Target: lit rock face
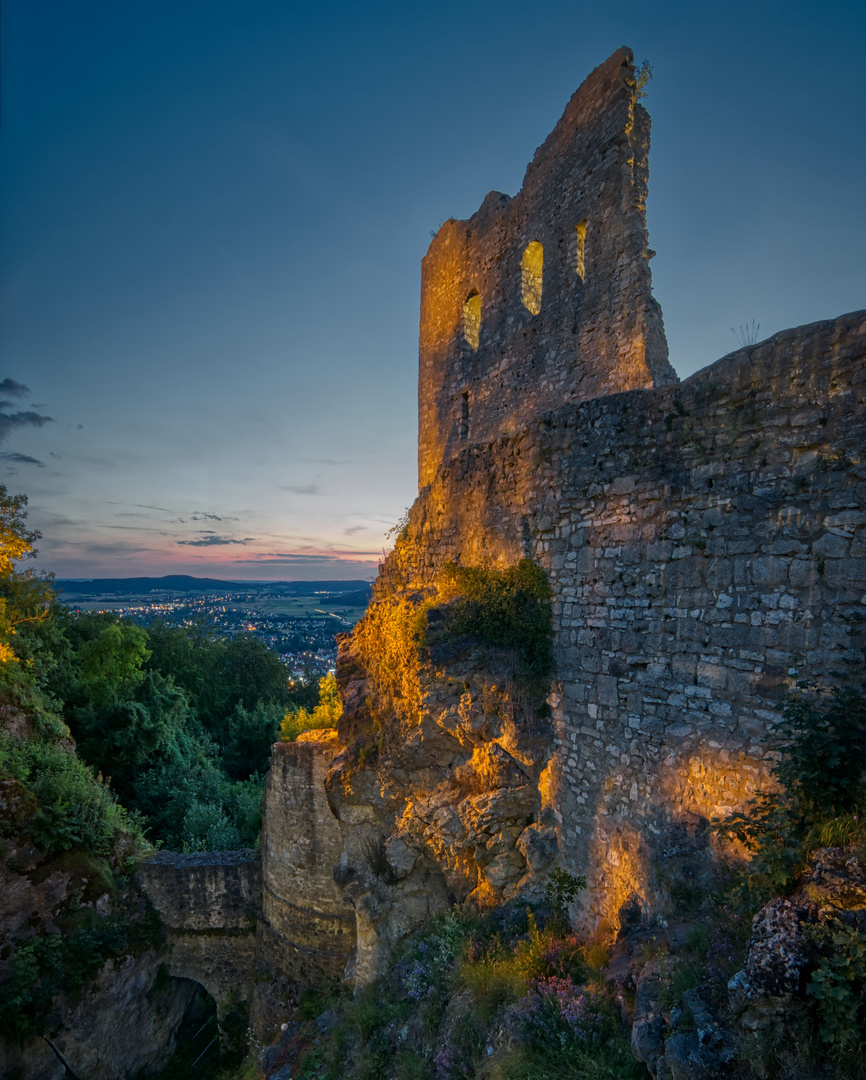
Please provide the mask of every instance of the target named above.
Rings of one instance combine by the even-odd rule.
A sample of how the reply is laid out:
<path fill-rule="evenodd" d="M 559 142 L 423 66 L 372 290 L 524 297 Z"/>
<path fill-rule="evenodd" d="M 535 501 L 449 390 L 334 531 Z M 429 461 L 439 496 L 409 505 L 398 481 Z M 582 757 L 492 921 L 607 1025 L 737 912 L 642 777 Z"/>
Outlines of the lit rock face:
<path fill-rule="evenodd" d="M 415 673 L 423 706 L 418 713 L 395 706 L 401 736 L 373 762 L 353 765 L 346 783 L 339 760 L 328 782 L 332 805 L 343 823 L 369 821 L 385 839 L 397 834 L 439 869 L 448 891 L 461 898 L 483 882 L 492 900 L 540 887 L 551 862 L 533 859 L 530 828 L 554 829 L 562 865 L 590 879 L 572 914 L 590 928 L 613 931 L 623 905 L 638 905 L 644 915 L 663 913 L 680 890 L 700 882 L 714 864 L 707 820 L 741 807 L 769 778 L 765 741 L 783 685 L 798 674 L 829 676 L 849 642 L 848 614 L 862 609 L 866 583 L 866 465 L 859 456 L 866 443 L 866 312 L 855 313 L 783 333 L 732 354 L 675 387 L 633 391 L 549 411 L 513 435 L 470 446 L 443 464 L 412 508 L 408 527 L 382 568 L 372 604 L 396 608 L 429 594 L 445 562 L 506 567 L 529 555 L 548 572 L 554 591 L 554 678 L 549 694 L 554 723 L 523 760 L 515 744 L 533 734 L 529 716 L 517 717 L 510 743 L 489 719 L 507 712 L 490 694 L 504 683 L 478 654 L 431 657 Z M 346 644 L 339 676 L 351 715 L 367 699 L 384 709 L 377 673 Z M 468 764 L 478 778 L 493 769 L 500 750 L 508 754 L 503 783 L 479 779 L 469 804 L 457 781 Z M 487 821 L 502 825 L 495 840 Z"/>
<path fill-rule="evenodd" d="M 493 653 L 467 640 L 423 650 L 416 667 L 409 658 L 406 672 L 418 680 L 414 700 L 394 700 L 367 674 L 357 643 L 346 638 L 338 667 L 344 704 L 339 733 L 349 747 L 335 759 L 327 779 L 328 798 L 342 830 L 343 852 L 335 877 L 355 909 L 358 927 L 357 954 L 350 974 L 361 985 L 376 977 L 395 942 L 454 901 L 499 902 L 520 895 L 538 899 L 556 853 L 555 819 L 542 794 L 544 773 L 552 748 L 551 722 L 537 719 L 522 700 L 513 677 L 514 657 L 504 650 Z M 438 610 L 428 610 L 427 621 L 435 620 Z"/>
<path fill-rule="evenodd" d="M 514 198 L 492 191 L 469 221 L 450 219 L 439 229 L 422 264 L 419 399 L 419 473 L 421 487 L 433 481 L 437 467 L 469 442 L 488 442 L 503 433 L 515 433 L 536 416 L 569 400 L 588 400 L 623 390 L 673 384 L 677 377 L 670 366 L 660 307 L 652 296 L 645 212 L 650 119 L 639 102 L 631 50 L 621 49 L 591 73 L 571 99 L 561 119 L 529 164 L 521 191 Z"/>

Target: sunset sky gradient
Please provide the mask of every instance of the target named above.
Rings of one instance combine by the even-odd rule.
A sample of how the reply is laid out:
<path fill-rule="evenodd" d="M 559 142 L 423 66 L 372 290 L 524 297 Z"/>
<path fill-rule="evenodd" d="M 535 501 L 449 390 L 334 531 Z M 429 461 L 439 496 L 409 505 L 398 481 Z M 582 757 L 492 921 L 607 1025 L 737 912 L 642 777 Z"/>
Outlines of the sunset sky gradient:
<path fill-rule="evenodd" d="M 516 193 L 526 165 L 587 73 L 623 43 L 655 68 L 646 103 L 653 117 L 648 215 L 655 291 L 664 311 L 673 365 L 685 376 L 736 347 L 731 328 L 756 320 L 763 338 L 781 329 L 866 306 L 866 148 L 862 81 L 866 7 L 861 3 L 566 3 L 555 0 L 425 4 L 188 0 L 111 1 L 7 0 L 3 5 L 0 92 L 0 479 L 30 496 L 30 523 L 42 531 L 39 565 L 64 577 L 184 573 L 239 579 L 371 577 L 393 524 L 416 494 L 416 381 L 420 259 L 442 220 L 471 215 L 491 188 Z"/>

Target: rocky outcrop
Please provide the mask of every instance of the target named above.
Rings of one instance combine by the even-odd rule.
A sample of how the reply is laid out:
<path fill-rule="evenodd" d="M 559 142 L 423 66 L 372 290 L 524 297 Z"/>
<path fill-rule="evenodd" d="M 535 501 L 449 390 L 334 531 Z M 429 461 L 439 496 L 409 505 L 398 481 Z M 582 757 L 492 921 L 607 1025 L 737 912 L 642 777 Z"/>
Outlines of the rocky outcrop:
<path fill-rule="evenodd" d="M 95 979 L 74 1002 L 62 997 L 57 1000 L 49 1035 L 30 1041 L 22 1047 L 0 1041 L 0 1077 L 14 1077 L 17 1069 L 26 1080 L 64 1080 L 71 1074 L 83 1080 L 116 1080 L 161 1070 L 175 1050 L 177 1032 L 198 991 L 196 984 L 184 979 L 166 979 L 160 973 L 163 957 L 151 949 L 139 958 L 128 956 L 106 964 Z"/>
<path fill-rule="evenodd" d="M 727 983 L 727 998 L 707 983 L 686 991 L 673 1003 L 670 990 L 679 962 L 676 957 L 646 963 L 638 973 L 631 1045 L 636 1058 L 645 1063 L 654 1080 L 711 1080 L 731 1074 L 742 1075 L 746 1061 L 752 1075 L 766 1075 L 766 1065 L 787 1051 L 792 1075 L 825 1075 L 796 1055 L 805 1033 L 815 1025 L 819 1000 L 811 991 L 814 974 L 825 960 L 837 960 L 838 933 L 841 926 L 853 934 L 866 935 L 866 875 L 856 853 L 836 847 L 815 851 L 792 896 L 772 898 L 754 917 L 743 966 Z"/>
<path fill-rule="evenodd" d="M 805 1014 L 810 1003 L 806 985 L 821 956 L 821 932 L 840 926 L 866 936 L 866 874 L 857 854 L 841 848 L 824 848 L 813 852 L 808 868 L 792 897 L 773 899 L 755 915 L 744 968 L 733 977 L 729 985 L 730 1007 L 740 1027 L 747 1031 L 762 1033 L 767 1038 L 779 1038 L 794 1027 Z"/>
<path fill-rule="evenodd" d="M 554 813 L 545 792 L 544 776 L 551 749 L 550 723 L 536 714 L 537 701 L 529 701 L 516 674 L 516 657 L 507 650 L 484 648 L 471 639 L 434 639 L 434 644 L 408 656 L 406 678 L 414 681 L 414 693 L 394 697 L 370 677 L 362 650 L 350 638 L 343 641 L 338 670 L 345 708 L 339 729 L 348 746 L 334 761 L 326 780 L 329 801 L 342 833 L 342 851 L 335 879 L 355 909 L 358 938 L 353 977 L 366 984 L 379 973 L 392 945 L 451 902 L 498 903 L 519 895 L 538 899 L 557 852 Z M 380 597 L 377 617 L 386 623 L 405 601 L 402 595 Z M 424 612 L 428 629 L 438 627 L 445 614 L 435 605 Z"/>

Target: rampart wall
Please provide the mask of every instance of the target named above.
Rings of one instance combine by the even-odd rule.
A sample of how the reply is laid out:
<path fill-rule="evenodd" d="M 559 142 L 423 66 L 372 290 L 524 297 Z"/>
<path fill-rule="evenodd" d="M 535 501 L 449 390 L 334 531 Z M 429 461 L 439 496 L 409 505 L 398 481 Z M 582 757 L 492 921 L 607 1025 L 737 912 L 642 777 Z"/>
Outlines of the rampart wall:
<path fill-rule="evenodd" d="M 339 826 L 328 805 L 324 780 L 331 762 L 340 748 L 335 731 L 312 731 L 301 734 L 296 742 L 274 744 L 266 788 L 261 842 L 263 873 L 263 919 L 259 927 L 259 967 L 260 981 L 255 1021 L 264 1031 L 273 1020 L 281 1021 L 297 1003 L 298 988 L 341 979 L 355 944 L 355 914 L 334 882 L 334 870 L 340 860 L 342 844 Z"/>
<path fill-rule="evenodd" d="M 595 924 L 617 925 L 622 905 L 636 901 L 645 911 L 662 910 L 675 890 L 706 866 L 706 820 L 740 805 L 768 777 L 767 735 L 783 685 L 799 677 L 830 678 L 849 645 L 850 620 L 866 606 L 866 311 L 784 332 L 724 358 L 676 387 L 632 391 L 548 411 L 515 434 L 467 448 L 443 465 L 412 509 L 408 531 L 383 568 L 375 595 L 407 595 L 431 585 L 444 561 L 507 566 L 527 554 L 548 570 L 555 591 L 555 754 L 541 794 L 556 818 L 562 863 L 591 877 L 583 917 Z"/>

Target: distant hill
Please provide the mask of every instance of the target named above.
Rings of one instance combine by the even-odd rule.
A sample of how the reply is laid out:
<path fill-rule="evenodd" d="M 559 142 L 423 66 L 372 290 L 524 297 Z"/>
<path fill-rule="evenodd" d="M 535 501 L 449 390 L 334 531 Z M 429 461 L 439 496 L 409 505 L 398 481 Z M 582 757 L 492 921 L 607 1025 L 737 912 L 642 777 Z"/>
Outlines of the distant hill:
<path fill-rule="evenodd" d="M 338 593 L 369 590 L 369 583 L 362 579 L 339 580 L 266 582 L 256 581 L 230 581 L 181 575 L 171 575 L 163 577 L 99 578 L 87 580 L 56 579 L 54 585 L 66 594 L 86 595 L 111 593 L 126 594 L 139 594 L 151 592 L 249 592 L 278 589 L 284 595 L 307 596 L 319 592 Z M 366 604 L 368 597 L 358 602 Z"/>

